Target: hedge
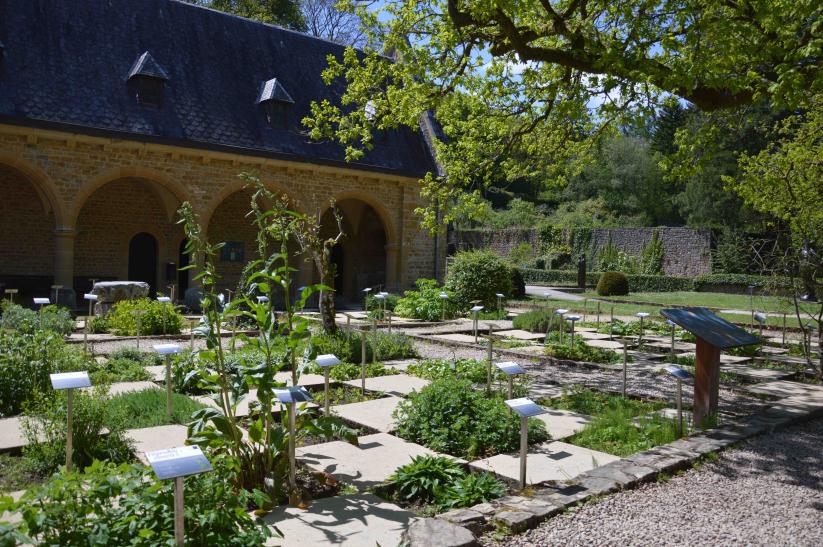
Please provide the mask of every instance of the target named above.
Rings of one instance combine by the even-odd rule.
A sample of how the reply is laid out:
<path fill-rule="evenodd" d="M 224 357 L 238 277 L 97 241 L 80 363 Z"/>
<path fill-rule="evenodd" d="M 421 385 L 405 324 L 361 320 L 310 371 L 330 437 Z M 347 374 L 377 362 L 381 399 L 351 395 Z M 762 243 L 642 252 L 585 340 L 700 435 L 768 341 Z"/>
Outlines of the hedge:
<path fill-rule="evenodd" d="M 700 276 L 693 278 L 651 275 L 628 274 L 630 292 L 673 292 L 678 291 L 723 292 L 746 294 L 750 285 L 755 285 L 759 290 L 790 287 L 790 279 L 785 277 L 760 276 L 737 274 L 715 274 Z M 573 287 L 577 287 L 577 272 L 573 270 L 545 270 L 525 268 L 520 270 L 526 283 L 547 284 Z M 587 287 L 595 288 L 599 280 L 600 272 L 587 272 Z"/>

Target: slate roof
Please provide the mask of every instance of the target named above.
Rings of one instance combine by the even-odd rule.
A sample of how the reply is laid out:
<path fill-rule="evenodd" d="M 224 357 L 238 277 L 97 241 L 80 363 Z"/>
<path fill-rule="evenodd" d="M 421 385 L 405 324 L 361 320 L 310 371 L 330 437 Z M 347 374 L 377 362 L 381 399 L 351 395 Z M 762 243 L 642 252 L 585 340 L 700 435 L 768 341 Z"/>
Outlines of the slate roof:
<path fill-rule="evenodd" d="M 341 56 L 344 47 L 319 39 L 174 0 L 0 0 L 0 86 L 0 123 L 42 127 L 75 132 L 323 164 L 333 164 L 417 177 L 436 168 L 423 134 L 406 129 L 388 132 L 362 160 L 345 164 L 343 148 L 333 143 L 311 141 L 302 133 L 301 119 L 308 114 L 311 100 L 337 100 L 344 88 L 342 82 L 326 87 L 320 76 L 329 54 Z M 270 128 L 258 101 L 273 78 L 294 104 L 289 107 L 289 127 Z M 162 108 L 140 106 L 127 80 L 136 72 L 167 78 Z M 281 93 L 275 85 L 270 92 Z"/>

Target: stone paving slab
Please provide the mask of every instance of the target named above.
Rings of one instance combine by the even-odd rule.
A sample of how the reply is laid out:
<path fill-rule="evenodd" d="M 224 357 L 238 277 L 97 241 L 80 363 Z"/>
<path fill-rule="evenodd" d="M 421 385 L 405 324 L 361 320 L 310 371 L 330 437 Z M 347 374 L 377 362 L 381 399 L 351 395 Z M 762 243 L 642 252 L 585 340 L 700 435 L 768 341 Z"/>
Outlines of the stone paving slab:
<path fill-rule="evenodd" d="M 401 374 L 366 378 L 366 389 L 370 391 L 382 392 L 399 396 L 405 396 L 415 391 L 419 391 L 424 387 L 430 384 L 431 381 L 409 375 Z M 362 380 L 358 379 L 344 382 L 347 385 L 358 388 L 362 387 Z"/>
<path fill-rule="evenodd" d="M 0 521 L 9 524 L 14 524 L 18 523 L 22 521 L 22 516 L 20 513 L 16 513 L 0 512 Z M 4 494 L 10 496 L 14 501 L 18 501 L 25 493 L 25 490 L 21 490 L 17 491 L 14 491 Z"/>
<path fill-rule="evenodd" d="M 595 348 L 616 350 L 618 349 L 622 350 L 623 346 L 621 342 L 606 340 L 608 339 L 600 339 L 596 340 L 585 340 L 585 344 L 591 347 Z"/>
<path fill-rule="evenodd" d="M 549 399 L 560 398 L 563 394 L 563 386 L 555 385 L 537 385 L 539 386 L 534 386 L 529 389 L 529 394 L 531 398 L 535 400 L 540 399 Z"/>
<path fill-rule="evenodd" d="M 301 374 L 298 379 L 298 386 L 309 387 L 324 387 L 324 376 L 319 374 Z M 291 371 L 283 371 L 275 374 L 275 380 L 279 382 L 283 382 L 291 386 L 292 376 Z M 334 383 L 334 379 L 330 379 L 330 383 Z"/>
<path fill-rule="evenodd" d="M 558 481 L 569 480 L 585 472 L 600 466 L 621 459 L 612 455 L 587 449 L 566 443 L 555 441 L 530 448 L 527 459 L 527 483 L 536 484 L 551 480 Z M 471 467 L 478 470 L 492 472 L 502 478 L 517 482 L 520 475 L 520 464 L 519 453 L 515 454 L 502 454 L 470 463 Z"/>
<path fill-rule="evenodd" d="M 165 365 L 153 365 L 151 366 L 145 366 L 144 368 L 151 376 L 153 382 L 164 383 L 166 374 L 166 369 Z"/>
<path fill-rule="evenodd" d="M 671 341 L 657 341 L 649 342 L 644 340 L 644 345 L 650 347 L 662 350 L 668 353 L 671 351 Z M 675 352 L 694 352 L 696 349 L 696 344 L 687 342 L 680 342 L 676 341 L 674 345 Z"/>
<path fill-rule="evenodd" d="M 250 407 L 253 403 L 258 401 L 256 389 L 251 389 L 245 397 L 237 406 L 234 414 L 238 417 L 245 417 L 249 415 L 250 411 Z M 195 396 L 191 398 L 203 404 L 217 408 L 220 407 L 214 400 L 207 396 Z M 278 402 L 272 404 L 273 412 L 279 412 L 283 409 L 283 405 Z M 302 403 L 313 409 L 319 405 L 313 402 Z"/>
<path fill-rule="evenodd" d="M 784 380 L 778 381 L 766 382 L 745 388 L 748 392 L 779 397 L 797 397 L 812 400 L 819 400 L 819 404 L 823 406 L 823 386 L 795 382 Z"/>
<path fill-rule="evenodd" d="M 392 396 L 368 401 L 332 406 L 331 411 L 346 421 L 381 432 L 390 433 L 395 429 L 396 425 L 394 420 L 392 414 L 402 399 Z"/>
<path fill-rule="evenodd" d="M 596 332 L 578 331 L 576 328 L 575 336 L 579 335 L 582 339 L 589 340 L 607 340 L 611 337 L 607 334 L 600 333 Z"/>
<path fill-rule="evenodd" d="M 726 355 L 721 353 L 720 358 L 720 364 L 737 364 L 749 362 L 753 359 L 752 358 L 743 356 Z M 687 352 L 680 354 L 680 357 L 694 357 L 696 356 L 695 352 Z"/>
<path fill-rule="evenodd" d="M 27 444 L 22 432 L 21 423 L 21 416 L 0 419 L 0 452 L 10 450 L 21 448 Z"/>
<path fill-rule="evenodd" d="M 187 438 L 187 427 L 178 424 L 127 430 L 124 434 L 134 442 L 134 453 L 141 462 L 147 465 L 149 464 L 145 457 L 145 452 L 166 449 L 184 445 Z"/>
<path fill-rule="evenodd" d="M 410 462 L 413 457 L 421 455 L 435 455 L 435 452 L 427 448 L 385 433 L 379 433 L 359 437 L 359 447 L 343 441 L 336 441 L 298 448 L 296 452 L 298 459 L 315 471 L 326 471 L 339 480 L 349 483 L 360 489 L 366 489 L 384 482 L 397 468 Z"/>
<path fill-rule="evenodd" d="M 582 430 L 585 426 L 591 422 L 592 417 L 587 415 L 572 412 L 567 410 L 547 409 L 547 413 L 535 417 L 544 423 L 548 432 L 553 440 L 558 440 L 569 437 Z"/>
<path fill-rule="evenodd" d="M 524 352 L 534 354 L 543 354 L 546 346 L 540 345 L 531 345 L 529 346 L 524 346 L 513 348 L 513 351 Z"/>
<path fill-rule="evenodd" d="M 458 333 L 451 334 L 433 335 L 432 338 L 434 339 L 457 342 L 468 343 L 475 344 L 475 339 L 473 335 L 462 334 Z M 478 339 L 479 343 L 484 341 L 479 335 Z"/>
<path fill-rule="evenodd" d="M 788 353 L 788 348 L 777 347 L 771 346 L 762 346 L 759 350 L 760 354 L 773 355 L 783 355 Z"/>
<path fill-rule="evenodd" d="M 326 498 L 314 501 L 307 510 L 285 506 L 280 507 L 264 517 L 264 521 L 278 528 L 284 534 L 282 539 L 269 539 L 265 545 L 275 545 L 287 547 L 308 547 L 330 545 L 342 545 L 351 547 L 370 546 L 395 546 L 401 543 L 402 535 L 408 527 L 419 519 L 415 514 L 386 501 L 373 494 L 364 493 Z"/>
<path fill-rule="evenodd" d="M 520 340 L 543 340 L 545 337 L 545 333 L 536 333 L 520 329 L 512 329 L 510 330 L 504 330 L 495 332 L 496 335 L 503 337 L 507 337 L 514 338 Z"/>
<path fill-rule="evenodd" d="M 793 376 L 793 373 L 791 372 L 768 368 L 762 368 L 741 364 L 736 364 L 726 363 L 721 365 L 721 370 L 733 373 L 744 378 L 761 381 L 768 380 L 779 380 Z"/>

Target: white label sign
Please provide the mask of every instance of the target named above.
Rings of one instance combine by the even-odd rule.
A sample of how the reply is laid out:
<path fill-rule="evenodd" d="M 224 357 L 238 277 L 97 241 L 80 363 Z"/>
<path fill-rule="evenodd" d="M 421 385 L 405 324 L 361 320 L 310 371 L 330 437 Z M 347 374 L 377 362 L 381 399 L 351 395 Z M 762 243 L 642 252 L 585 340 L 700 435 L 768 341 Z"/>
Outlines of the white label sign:
<path fill-rule="evenodd" d="M 158 478 L 162 480 L 207 472 L 212 470 L 211 464 L 198 446 L 184 446 L 145 453 L 147 459 Z"/>
<path fill-rule="evenodd" d="M 34 298 L 33 300 L 35 305 L 49 305 L 50 303 L 50 299 L 48 298 Z"/>
<path fill-rule="evenodd" d="M 58 390 L 89 387 L 92 386 L 87 371 L 78 371 L 76 372 L 72 372 L 51 374 L 50 377 L 53 389 Z"/>
<path fill-rule="evenodd" d="M 509 406 L 513 411 L 523 417 L 530 417 L 548 412 L 545 409 L 529 399 L 525 398 L 506 400 L 505 404 Z"/>
<path fill-rule="evenodd" d="M 508 375 L 526 374 L 526 372 L 518 363 L 514 362 L 501 362 L 495 364 L 500 370 Z"/>
<path fill-rule="evenodd" d="M 163 355 L 180 353 L 181 349 L 180 345 L 174 344 L 157 344 L 153 346 L 154 350 L 159 354 Z"/>

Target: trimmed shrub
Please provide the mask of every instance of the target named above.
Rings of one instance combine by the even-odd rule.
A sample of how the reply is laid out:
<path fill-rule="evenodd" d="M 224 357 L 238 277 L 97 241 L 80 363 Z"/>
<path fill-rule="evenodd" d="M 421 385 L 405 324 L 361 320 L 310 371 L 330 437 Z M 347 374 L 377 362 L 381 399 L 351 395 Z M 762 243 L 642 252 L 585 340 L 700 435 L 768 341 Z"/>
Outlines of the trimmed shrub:
<path fill-rule="evenodd" d="M 417 289 L 405 291 L 404 296 L 398 300 L 394 310 L 399 316 L 430 321 L 439 321 L 443 316 L 445 306 L 445 318 L 454 318 L 457 313 L 457 303 L 453 294 L 438 287 L 436 280 L 432 279 L 419 279 L 415 282 Z M 449 293 L 449 298 L 444 300 L 439 296 L 441 292 Z"/>
<path fill-rule="evenodd" d="M 598 295 L 603 296 L 628 295 L 629 291 L 629 283 L 626 275 L 621 272 L 607 271 L 602 274 L 596 288 Z"/>
<path fill-rule="evenodd" d="M 503 259 L 491 251 L 465 251 L 457 253 L 449 267 L 445 287 L 453 292 L 458 303 L 463 309 L 467 309 L 472 301 L 479 300 L 486 308 L 495 308 L 497 300 L 496 293 L 511 295 L 512 291 L 511 281 L 512 277 L 511 266 Z"/>
<path fill-rule="evenodd" d="M 397 423 L 397 435 L 409 441 L 424 445 L 433 450 L 468 459 L 473 459 L 516 450 L 519 446 L 520 434 L 520 417 L 510 412 L 500 396 L 496 394 L 489 398 L 483 392 L 475 390 L 470 379 L 441 379 L 433 382 L 418 392 L 414 392 L 399 404 L 393 415 Z M 532 418 L 529 422 L 529 443 L 542 443 L 549 438 L 543 422 Z"/>
<path fill-rule="evenodd" d="M 630 292 L 666 292 L 689 291 L 694 290 L 694 284 L 691 278 L 667 276 L 633 274 L 635 275 L 627 275 Z"/>
<path fill-rule="evenodd" d="M 577 287 L 577 272 L 572 270 L 548 270 L 529 268 L 521 268 L 520 271 L 525 283 L 549 285 L 554 286 L 564 286 Z M 592 286 L 596 285 L 599 279 L 600 273 L 596 272 L 587 272 L 586 280 L 587 286 Z"/>
<path fill-rule="evenodd" d="M 117 302 L 105 316 L 105 321 L 109 331 L 119 336 L 134 336 L 138 334 L 138 324 L 136 312 L 143 312 L 140 318 L 140 330 L 142 335 L 179 334 L 184 324 L 184 318 L 174 307 L 171 303 L 164 303 L 149 299 L 136 299 Z"/>

